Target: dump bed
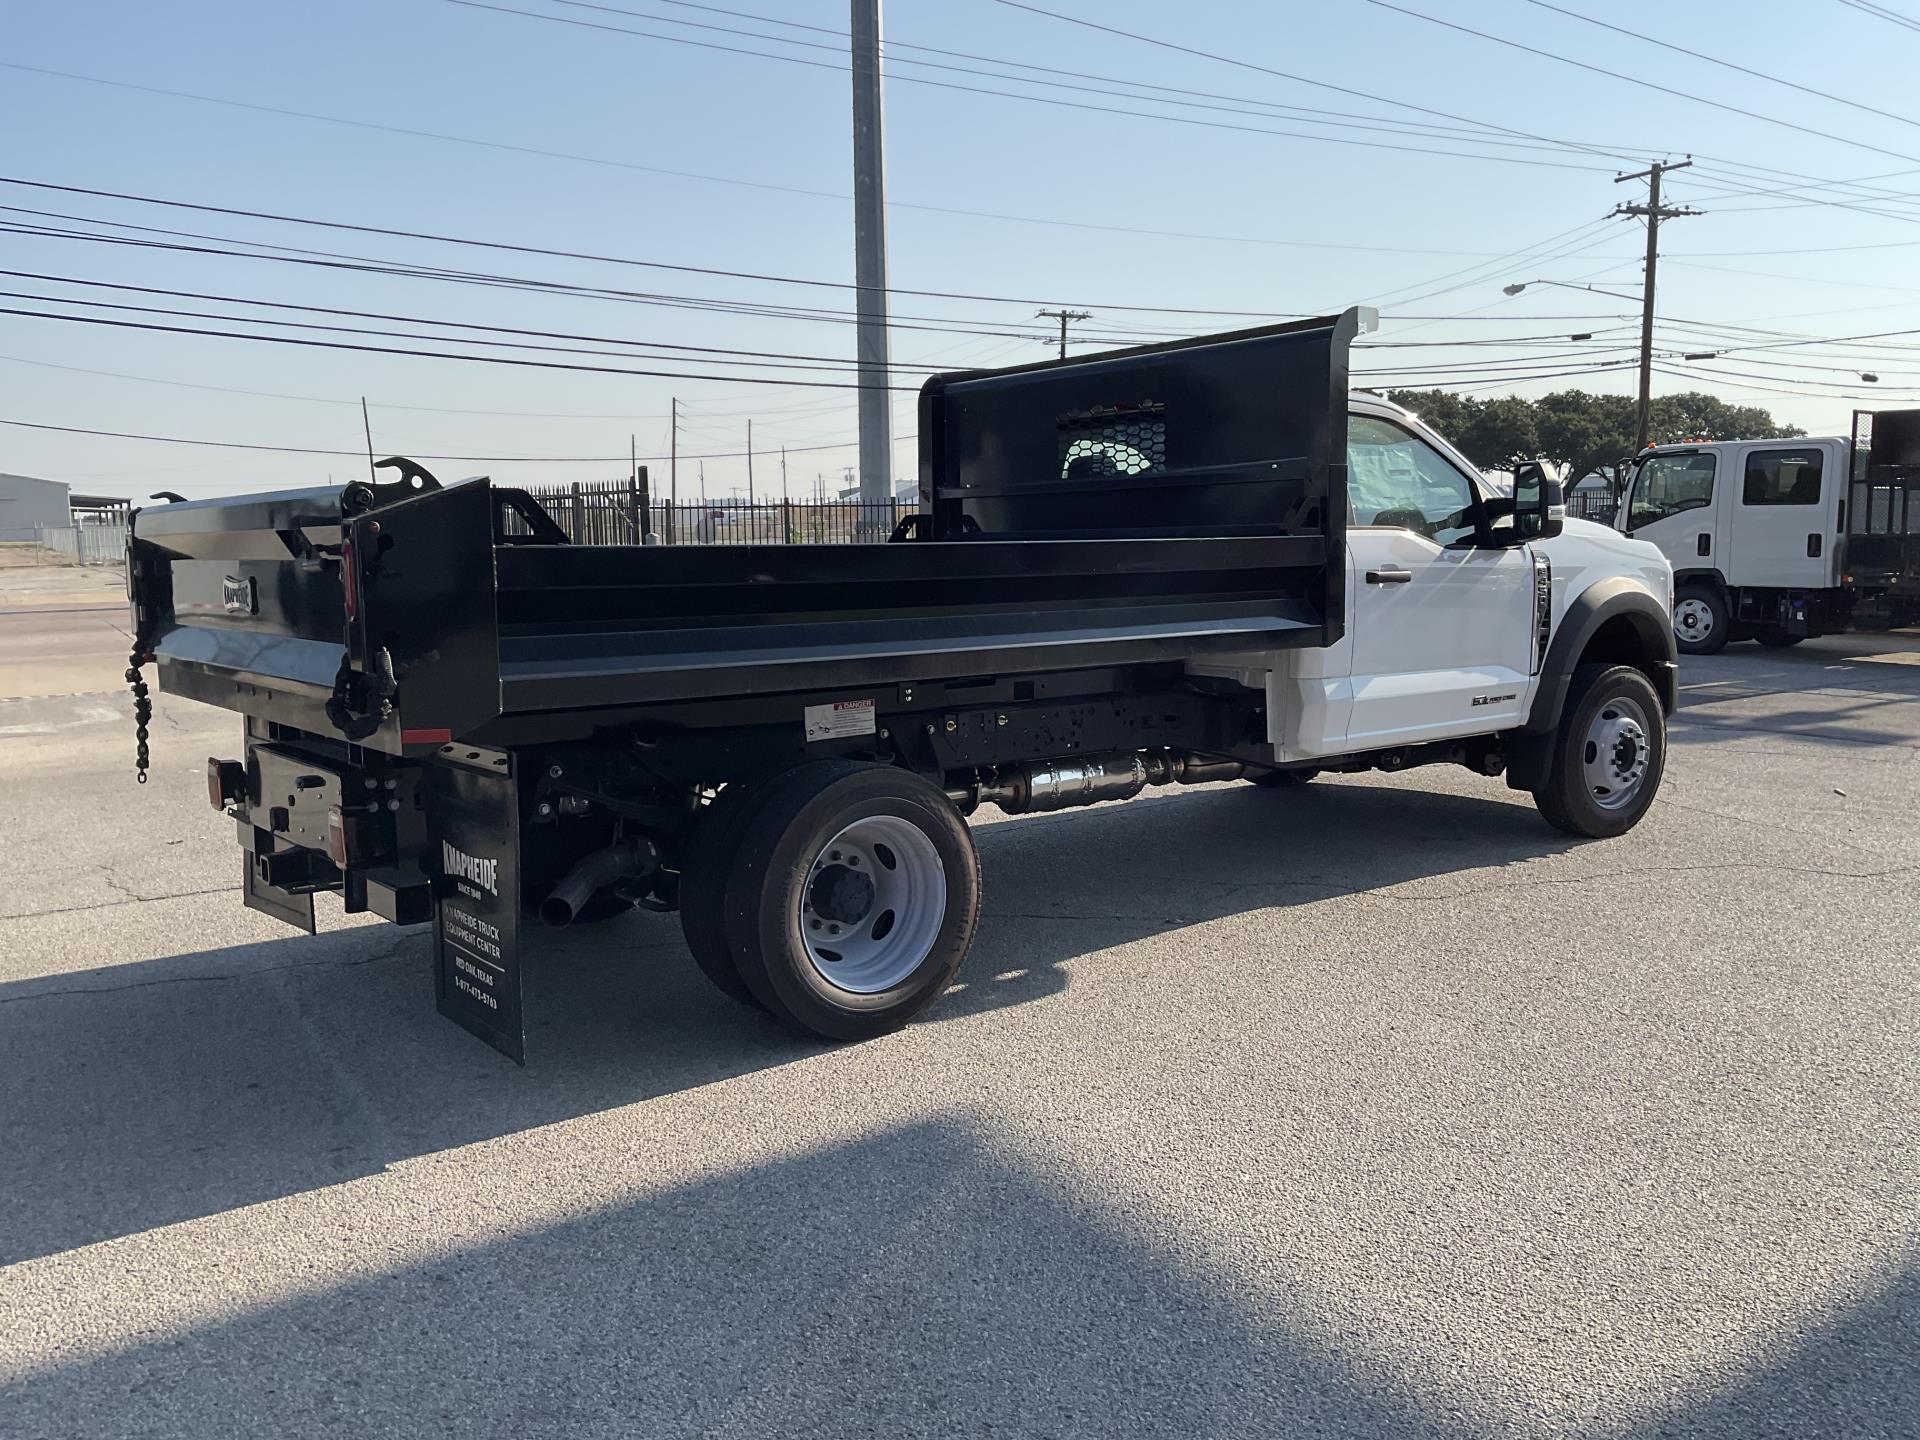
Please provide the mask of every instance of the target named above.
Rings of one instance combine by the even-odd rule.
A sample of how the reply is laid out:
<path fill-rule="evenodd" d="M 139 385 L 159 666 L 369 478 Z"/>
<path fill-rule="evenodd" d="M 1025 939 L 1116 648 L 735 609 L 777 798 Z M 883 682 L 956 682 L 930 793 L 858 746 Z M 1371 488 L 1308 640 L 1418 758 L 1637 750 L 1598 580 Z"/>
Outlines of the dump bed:
<path fill-rule="evenodd" d="M 130 570 L 139 646 L 158 660 L 162 689 L 396 754 L 457 739 L 482 740 L 501 718 L 888 683 L 1172 660 L 1214 653 L 1329 644 L 1340 637 L 1347 359 L 1359 312 L 1338 317 L 1008 370 L 935 377 L 920 399 L 922 513 L 885 545 L 575 546 L 522 493 L 479 479 L 441 488 L 427 479 L 170 504 L 135 515 Z"/>

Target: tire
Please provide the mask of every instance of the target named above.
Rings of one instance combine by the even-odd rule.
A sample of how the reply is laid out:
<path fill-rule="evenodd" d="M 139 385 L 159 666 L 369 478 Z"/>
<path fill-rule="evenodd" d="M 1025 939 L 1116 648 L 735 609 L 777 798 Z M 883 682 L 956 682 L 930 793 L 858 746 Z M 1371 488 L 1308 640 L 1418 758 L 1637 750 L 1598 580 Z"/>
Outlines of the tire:
<path fill-rule="evenodd" d="M 725 890 L 726 934 L 742 980 L 768 1010 L 799 1028 L 833 1040 L 861 1040 L 896 1030 L 942 995 L 970 947 L 980 912 L 980 871 L 970 831 L 942 792 L 912 772 L 876 764 L 826 760 L 805 765 L 777 779 L 750 813 Z"/>
<path fill-rule="evenodd" d="M 1762 632 L 1754 637 L 1760 645 L 1767 648 L 1778 649 L 1790 648 L 1808 637 L 1788 635 L 1777 632 Z"/>
<path fill-rule="evenodd" d="M 1642 672 L 1629 666 L 1584 665 L 1576 669 L 1559 725 L 1554 733 L 1548 776 L 1533 795 L 1543 816 L 1558 829 L 1581 837 L 1606 838 L 1623 834 L 1641 820 L 1655 797 L 1663 774 L 1666 749 L 1665 719 L 1657 692 Z M 1633 775 L 1630 785 L 1621 783 L 1625 772 Z"/>
<path fill-rule="evenodd" d="M 727 935 L 724 915 L 725 889 L 747 823 L 760 802 L 765 799 L 775 775 L 751 775 L 728 783 L 700 814 L 682 861 L 679 900 L 682 931 L 696 964 L 711 983 L 731 999 L 758 1010 L 765 1008 L 741 977 Z"/>
<path fill-rule="evenodd" d="M 1251 783 L 1262 788 L 1281 789 L 1295 788 L 1311 782 L 1322 773 L 1319 769 L 1273 769 L 1257 772 L 1247 777 Z"/>
<path fill-rule="evenodd" d="M 1731 637 L 1731 621 L 1723 595 L 1716 586 L 1694 582 L 1680 586 L 1675 595 L 1673 626 L 1677 649 L 1685 655 L 1712 655 L 1722 650 Z"/>

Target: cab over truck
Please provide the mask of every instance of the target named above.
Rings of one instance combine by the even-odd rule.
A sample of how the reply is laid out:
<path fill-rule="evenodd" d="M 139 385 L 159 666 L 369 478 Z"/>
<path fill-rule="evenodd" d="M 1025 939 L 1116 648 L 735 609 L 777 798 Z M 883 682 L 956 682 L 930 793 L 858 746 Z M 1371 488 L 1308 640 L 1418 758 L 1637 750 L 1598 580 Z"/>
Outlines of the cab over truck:
<path fill-rule="evenodd" d="M 1638 456 L 1617 523 L 1623 532 L 1658 546 L 1675 569 L 1677 649 L 1688 654 L 1715 654 L 1731 641 L 1749 639 L 1776 648 L 1851 627 L 1890 628 L 1920 620 L 1920 410 L 1855 414 L 1851 437 L 1688 443 L 1654 447 Z"/>
<path fill-rule="evenodd" d="M 208 762 L 209 800 L 236 822 L 245 903 L 311 932 L 318 891 L 401 924 L 433 923 L 439 1008 L 516 1059 L 523 1057 L 520 976 L 526 918 L 581 925 L 639 906 L 679 912 L 692 958 L 726 994 L 826 1038 L 859 1039 L 897 1028 L 944 992 L 969 948 L 982 899 L 967 817 L 989 803 L 1015 815 L 1131 798 L 1148 786 L 1245 780 L 1279 790 L 1322 774 L 1455 763 L 1533 794 L 1550 823 L 1580 836 L 1618 836 L 1644 815 L 1660 782 L 1675 685 L 1668 564 L 1655 548 L 1562 514 L 1557 487 L 1535 466 L 1505 498 L 1409 413 L 1347 391 L 1348 343 L 1368 317 L 1352 311 L 1318 321 L 929 381 L 920 398 L 922 510 L 882 545 L 574 546 L 525 494 L 479 479 L 443 487 L 407 461 L 400 481 L 154 506 L 137 514 L 130 548 L 137 698 L 150 660 L 164 691 L 240 712 L 244 749 Z"/>

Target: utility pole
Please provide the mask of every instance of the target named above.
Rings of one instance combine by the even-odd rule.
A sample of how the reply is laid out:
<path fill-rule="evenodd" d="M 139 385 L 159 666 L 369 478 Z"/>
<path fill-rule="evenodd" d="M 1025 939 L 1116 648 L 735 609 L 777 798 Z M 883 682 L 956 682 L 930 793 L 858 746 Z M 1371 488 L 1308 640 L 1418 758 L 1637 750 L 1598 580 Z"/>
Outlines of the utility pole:
<path fill-rule="evenodd" d="M 749 510 L 753 506 L 754 498 L 752 420 L 749 418 L 746 423 L 746 457 L 747 499 Z"/>
<path fill-rule="evenodd" d="M 781 494 L 784 501 L 789 495 L 788 487 L 787 460 L 786 448 L 783 443 L 780 453 Z"/>
<path fill-rule="evenodd" d="M 676 536 L 678 493 L 677 495 L 677 397 L 670 400 L 670 503 L 667 516 L 667 538 L 669 544 L 674 543 Z"/>
<path fill-rule="evenodd" d="M 1042 309 L 1036 312 L 1035 318 L 1050 318 L 1057 319 L 1059 323 L 1058 355 L 1061 360 L 1067 358 L 1067 330 L 1070 322 L 1091 319 L 1091 312 L 1063 309 L 1055 310 Z"/>
<path fill-rule="evenodd" d="M 857 309 L 858 413 L 860 488 L 862 503 L 877 504 L 889 498 L 892 487 L 889 338 L 882 125 L 881 0 L 851 0 L 850 24 Z"/>
<path fill-rule="evenodd" d="M 1647 231 L 1647 243 L 1643 288 L 1643 310 L 1640 351 L 1635 453 L 1645 449 L 1649 439 L 1651 373 L 1659 225 L 1662 220 L 1700 214 L 1696 209 L 1663 207 L 1661 203 L 1662 179 L 1665 173 L 1690 167 L 1693 162 L 1689 159 L 1678 163 L 1653 162 L 1646 170 L 1616 177 L 1616 183 L 1645 178 L 1648 182 L 1648 199 L 1645 205 L 1618 204 L 1613 214 L 1645 217 Z"/>

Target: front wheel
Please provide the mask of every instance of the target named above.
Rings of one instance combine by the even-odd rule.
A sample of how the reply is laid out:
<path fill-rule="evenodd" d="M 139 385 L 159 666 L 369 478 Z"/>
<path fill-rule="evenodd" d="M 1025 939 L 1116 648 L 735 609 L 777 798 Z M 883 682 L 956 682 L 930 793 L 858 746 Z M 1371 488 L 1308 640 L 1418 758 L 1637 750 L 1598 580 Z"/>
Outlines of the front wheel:
<path fill-rule="evenodd" d="M 1718 653 L 1730 639 L 1730 619 L 1725 602 L 1717 587 L 1696 583 L 1681 586 L 1676 594 L 1672 622 L 1677 648 L 1682 654 L 1707 655 Z"/>
<path fill-rule="evenodd" d="M 1663 774 L 1666 745 L 1665 720 L 1659 697 L 1645 675 L 1634 667 L 1588 665 L 1577 668 L 1556 734 L 1547 778 L 1534 793 L 1540 811 L 1553 826 L 1572 834 L 1595 838 L 1615 837 L 1634 827 L 1652 804 Z"/>
<path fill-rule="evenodd" d="M 749 818 L 725 888 L 726 931 L 740 977 L 765 1007 L 797 1026 L 832 1040 L 862 1040 L 897 1029 L 931 1004 L 946 988 L 971 945 L 978 918 L 981 892 L 979 862 L 967 827 L 941 790 L 915 774 L 882 765 L 827 760 L 804 765 L 776 781 Z"/>

